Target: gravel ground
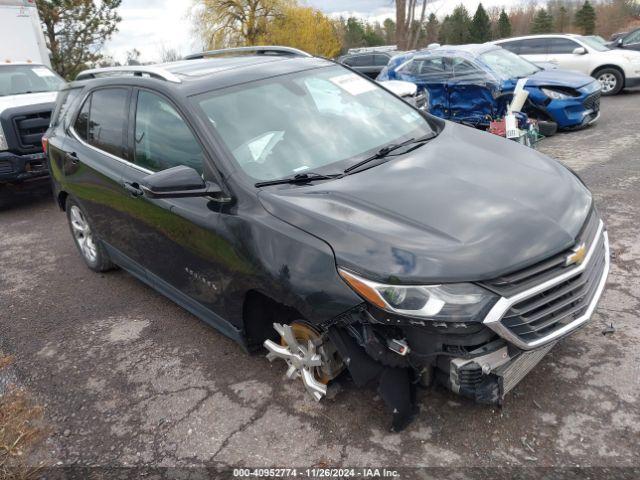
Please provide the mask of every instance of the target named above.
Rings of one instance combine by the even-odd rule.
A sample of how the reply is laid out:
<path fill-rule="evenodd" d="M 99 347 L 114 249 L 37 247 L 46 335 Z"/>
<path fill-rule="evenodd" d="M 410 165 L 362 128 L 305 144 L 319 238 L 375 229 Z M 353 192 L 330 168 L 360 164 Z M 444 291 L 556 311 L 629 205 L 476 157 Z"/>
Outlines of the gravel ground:
<path fill-rule="evenodd" d="M 263 356 L 251 356 L 193 316 L 122 271 L 100 275 L 88 271 L 75 249 L 63 213 L 58 211 L 47 192 L 24 191 L 0 206 L 0 351 L 15 356 L 14 371 L 22 384 L 43 406 L 52 435 L 34 451 L 33 458 L 64 465 L 181 467 L 190 466 L 446 466 L 576 466 L 623 467 L 640 466 L 640 327 L 637 316 L 640 305 L 640 160 L 639 156 L 640 92 L 628 92 L 617 97 L 603 99 L 600 125 L 578 132 L 557 135 L 542 142 L 539 149 L 576 169 L 593 192 L 608 227 L 613 250 L 612 269 L 605 294 L 589 325 L 556 346 L 508 397 L 502 410 L 474 404 L 437 387 L 420 393 L 421 413 L 413 425 L 401 434 L 388 433 L 389 416 L 374 391 L 356 389 L 347 378 L 338 382 L 333 398 L 316 403 L 306 398 L 301 384 L 285 380 L 283 363 L 269 363 Z M 604 336 L 603 329 L 612 323 L 616 333 Z"/>

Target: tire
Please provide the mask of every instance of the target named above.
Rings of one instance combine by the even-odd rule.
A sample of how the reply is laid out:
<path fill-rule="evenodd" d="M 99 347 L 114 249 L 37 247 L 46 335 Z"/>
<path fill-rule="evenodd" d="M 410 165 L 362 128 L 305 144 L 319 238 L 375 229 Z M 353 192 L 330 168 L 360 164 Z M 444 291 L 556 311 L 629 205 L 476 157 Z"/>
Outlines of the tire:
<path fill-rule="evenodd" d="M 543 120 L 539 120 L 538 123 L 539 134 L 545 137 L 550 137 L 556 134 L 558 130 L 558 124 L 555 122 Z"/>
<path fill-rule="evenodd" d="M 597 79 L 602 85 L 602 96 L 610 96 L 618 94 L 622 89 L 624 85 L 624 79 L 621 72 L 612 68 L 604 68 L 594 73 L 593 77 Z"/>
<path fill-rule="evenodd" d="M 87 266 L 92 270 L 96 272 L 105 272 L 116 268 L 110 259 L 104 247 L 94 233 L 90 222 L 85 212 L 76 201 L 69 197 L 66 202 L 66 210 L 69 226 L 74 242 Z"/>

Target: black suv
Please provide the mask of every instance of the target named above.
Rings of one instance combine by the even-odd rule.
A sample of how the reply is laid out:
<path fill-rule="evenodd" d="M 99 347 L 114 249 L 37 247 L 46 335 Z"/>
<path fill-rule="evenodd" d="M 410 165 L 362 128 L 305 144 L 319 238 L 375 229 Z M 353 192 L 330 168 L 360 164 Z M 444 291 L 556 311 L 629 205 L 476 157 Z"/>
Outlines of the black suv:
<path fill-rule="evenodd" d="M 441 120 L 414 108 L 376 84 L 331 61 L 299 55 L 232 54 L 151 67 L 128 67 L 84 72 L 61 93 L 48 136 L 48 154 L 57 204 L 67 213 L 71 233 L 88 267 L 101 272 L 119 265 L 250 350 L 266 346 L 269 358 L 285 360 L 289 378 L 301 378 L 308 393 L 320 400 L 330 381 L 347 369 L 358 386 L 376 381 L 381 395 L 393 411 L 393 429 L 401 430 L 415 414 L 415 384 L 436 381 L 479 402 L 498 403 L 559 339 L 587 323 L 601 295 L 609 268 L 608 238 L 586 186 L 567 168 L 535 151 L 493 135 Z"/>

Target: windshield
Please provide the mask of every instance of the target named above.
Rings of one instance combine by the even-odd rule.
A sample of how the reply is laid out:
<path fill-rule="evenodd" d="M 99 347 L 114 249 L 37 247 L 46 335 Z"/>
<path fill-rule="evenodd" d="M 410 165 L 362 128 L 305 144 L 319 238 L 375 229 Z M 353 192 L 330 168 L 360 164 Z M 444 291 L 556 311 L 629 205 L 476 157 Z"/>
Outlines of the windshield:
<path fill-rule="evenodd" d="M 531 75 L 541 70 L 539 67 L 519 56 L 505 49 L 499 48 L 484 53 L 480 55 L 480 59 L 490 67 L 496 73 L 503 77 L 510 78 L 519 78 Z"/>
<path fill-rule="evenodd" d="M 238 164 L 246 174 L 260 181 L 274 180 L 308 172 L 335 173 L 338 169 L 352 165 L 384 146 L 434 133 L 429 124 L 417 111 L 382 88 L 342 67 L 335 66 L 267 79 L 196 96 L 197 102 L 232 154 Z"/>
<path fill-rule="evenodd" d="M 64 80 L 47 67 L 40 65 L 0 65 L 0 96 L 18 95 L 30 93 L 56 91 L 60 89 L 64 83 Z"/>
<path fill-rule="evenodd" d="M 604 45 L 599 41 L 595 38 L 590 36 L 582 36 L 581 35 L 580 40 L 589 47 L 597 51 L 605 51 L 610 50 L 609 48 Z"/>

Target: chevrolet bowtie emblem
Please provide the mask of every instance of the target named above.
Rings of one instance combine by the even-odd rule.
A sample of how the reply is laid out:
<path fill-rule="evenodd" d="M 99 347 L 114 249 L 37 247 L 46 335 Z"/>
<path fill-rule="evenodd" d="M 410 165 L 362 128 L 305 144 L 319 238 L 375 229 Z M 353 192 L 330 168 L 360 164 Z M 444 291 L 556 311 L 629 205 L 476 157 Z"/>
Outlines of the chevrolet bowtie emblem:
<path fill-rule="evenodd" d="M 578 246 L 574 247 L 573 252 L 567 256 L 565 262 L 565 266 L 578 265 L 582 264 L 586 256 L 587 250 L 586 244 L 583 243 Z"/>

